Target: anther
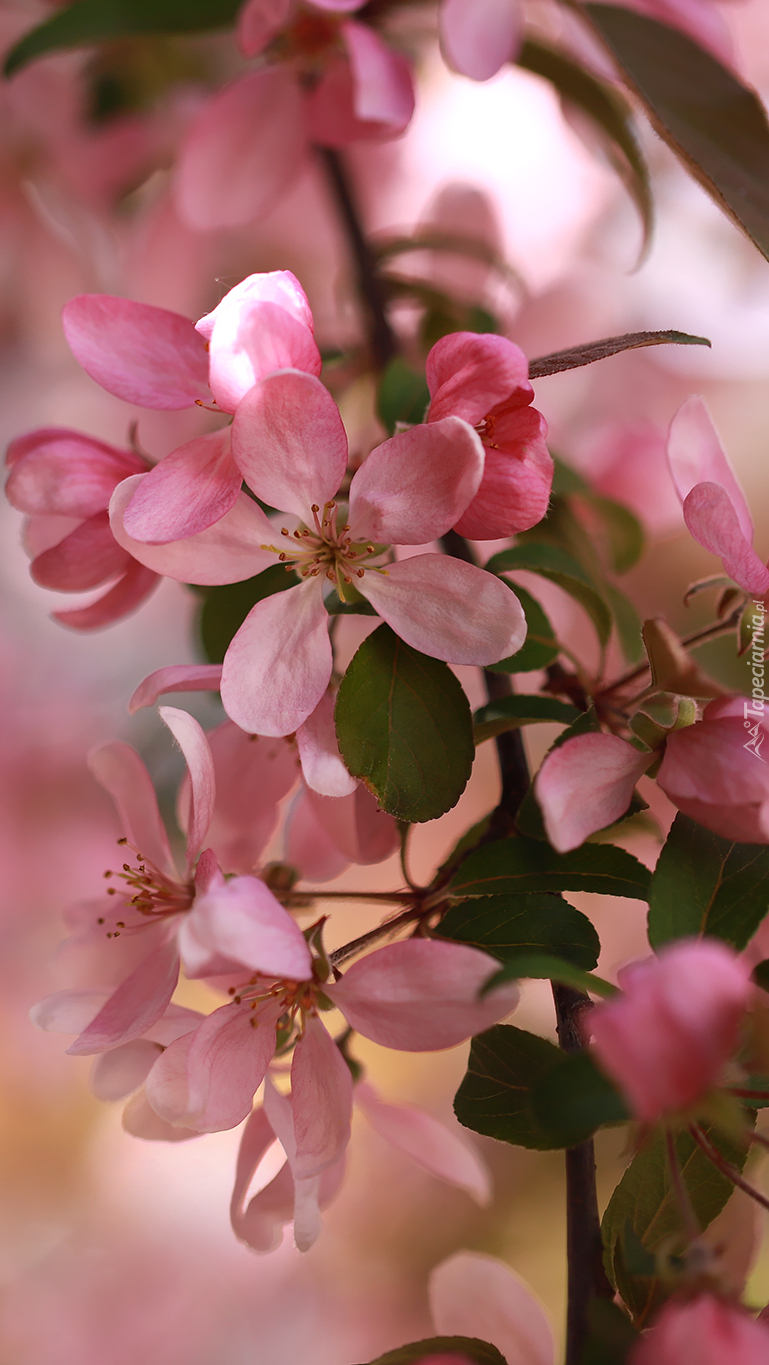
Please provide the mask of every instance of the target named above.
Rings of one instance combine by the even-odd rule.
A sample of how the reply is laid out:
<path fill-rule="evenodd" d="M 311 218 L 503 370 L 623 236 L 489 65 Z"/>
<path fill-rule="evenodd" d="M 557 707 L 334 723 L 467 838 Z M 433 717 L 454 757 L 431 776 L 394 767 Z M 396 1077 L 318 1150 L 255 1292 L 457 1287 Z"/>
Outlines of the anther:
<path fill-rule="evenodd" d="M 118 846 L 122 846 L 127 845 L 128 841 L 127 837 L 122 837 L 117 840 Z"/>
<path fill-rule="evenodd" d="M 310 510 L 314 513 L 319 513 L 320 509 L 319 505 L 315 504 L 313 504 Z"/>
<path fill-rule="evenodd" d="M 101 925 L 105 923 L 105 918 L 103 917 L 98 917 L 97 922 L 97 923 Z"/>
<path fill-rule="evenodd" d="M 113 874 L 111 870 L 106 870 L 103 875 L 105 879 L 107 879 L 111 878 Z"/>
<path fill-rule="evenodd" d="M 121 929 L 125 928 L 125 922 L 121 921 L 117 922 L 117 928 Z"/>
<path fill-rule="evenodd" d="M 117 889 L 113 887 L 111 887 L 107 889 L 107 894 L 112 895 L 118 894 L 117 893 Z"/>
<path fill-rule="evenodd" d="M 355 572 L 359 578 L 363 578 L 365 576 L 365 572 L 363 569 L 359 569 Z"/>

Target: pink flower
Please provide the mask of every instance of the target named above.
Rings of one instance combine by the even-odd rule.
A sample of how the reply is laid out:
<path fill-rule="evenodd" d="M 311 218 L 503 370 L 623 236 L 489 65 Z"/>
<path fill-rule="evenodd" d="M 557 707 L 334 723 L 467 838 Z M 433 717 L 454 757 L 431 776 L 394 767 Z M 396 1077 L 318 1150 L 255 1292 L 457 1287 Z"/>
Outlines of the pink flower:
<path fill-rule="evenodd" d="M 581 735 L 567 741 L 547 755 L 536 776 L 534 786 L 536 798 L 541 809 L 549 841 L 561 854 L 577 847 L 590 835 L 620 819 L 628 809 L 636 782 L 654 760 L 655 754 L 640 751 L 626 741 L 614 735 L 596 733 Z"/>
<path fill-rule="evenodd" d="M 240 404 L 233 426 L 233 449 L 242 475 L 258 498 L 303 520 L 302 529 L 283 528 L 280 548 L 271 543 L 276 531 L 255 502 L 241 494 L 232 512 L 200 534 L 163 546 L 140 545 L 126 533 L 122 516 L 142 477 L 126 480 L 112 500 L 112 524 L 117 540 L 151 568 L 187 582 L 236 582 L 275 562 L 276 556 L 300 573 L 302 584 L 256 603 L 230 644 L 222 669 L 222 698 L 229 716 L 247 731 L 273 736 L 293 733 L 312 715 L 327 690 L 332 670 L 332 653 L 323 591 L 327 579 L 343 594 L 352 582 L 406 644 L 451 663 L 488 664 L 515 652 L 525 637 L 525 618 L 517 600 L 498 579 L 453 558 L 430 553 L 383 564 L 383 546 L 428 544 L 455 524 L 478 490 L 483 471 L 483 448 L 473 429 L 456 416 L 402 433 L 371 452 L 351 481 L 348 510 L 343 519 L 334 496 L 347 472 L 347 437 L 337 407 L 319 380 L 296 371 L 284 371 L 258 382 Z"/>
<path fill-rule="evenodd" d="M 224 413 L 234 413 L 245 394 L 263 375 L 288 366 L 319 375 L 322 362 L 313 335 L 313 319 L 303 290 L 290 271 L 279 271 L 248 276 L 225 295 L 216 308 L 198 322 L 160 308 L 109 295 L 81 295 L 69 301 L 63 312 L 64 331 L 71 349 L 86 372 L 107 391 L 128 402 L 155 409 L 178 409 L 212 402 Z M 196 438 L 169 454 L 148 473 L 126 513 L 126 524 L 135 539 L 161 543 L 189 536 L 219 520 L 238 501 L 242 477 L 231 455 L 229 427 Z"/>
<path fill-rule="evenodd" d="M 108 508 L 114 488 L 126 478 L 147 471 L 146 462 L 132 452 L 122 451 L 93 438 L 64 428 L 42 428 L 16 438 L 9 446 L 6 459 L 11 471 L 5 489 L 11 504 L 28 515 L 23 538 L 32 557 L 30 571 L 34 581 L 46 588 L 66 592 L 79 592 L 109 584 L 106 593 L 88 606 L 54 614 L 56 619 L 75 629 L 93 629 L 112 623 L 136 609 L 152 591 L 159 578 L 117 544 L 109 525 Z"/>
<path fill-rule="evenodd" d="M 101 980 L 118 978 L 117 989 L 78 995 L 68 990 L 43 1002 L 36 1017 L 43 1027 L 71 1032 L 72 1011 L 94 1004 L 89 1021 L 68 1051 L 77 1055 L 97 1053 L 143 1037 L 165 1013 L 177 984 L 181 952 L 189 974 L 205 974 L 237 964 L 306 979 L 311 972 L 309 951 L 300 929 L 262 881 L 247 875 L 225 882 L 212 850 L 203 848 L 213 819 L 215 796 L 214 762 L 204 731 L 190 715 L 174 708 L 161 708 L 161 715 L 182 748 L 188 765 L 189 787 L 182 797 L 183 825 L 186 830 L 186 861 L 181 873 L 174 864 L 149 774 L 135 751 L 119 741 L 99 749 L 90 757 L 91 770 L 115 799 L 127 837 L 122 841 L 135 857 L 116 875 L 126 888 L 109 887 L 110 901 L 84 906 L 75 919 L 82 930 L 74 947 L 76 956 L 109 939 L 116 952 Z"/>
<path fill-rule="evenodd" d="M 509 1365 L 555 1365 L 555 1346 L 553 1328 L 543 1306 L 525 1283 L 512 1269 L 496 1258 L 479 1253 L 460 1251 L 441 1263 L 431 1274 L 429 1291 L 432 1317 L 437 1334 L 473 1337 L 495 1344 Z"/>
<path fill-rule="evenodd" d="M 745 497 L 720 440 L 704 401 L 696 396 L 685 402 L 671 423 L 668 447 L 668 458 L 674 483 L 683 504 L 684 519 L 690 532 L 703 547 L 721 558 L 725 571 L 745 591 L 756 597 L 769 593 L 769 572 L 752 547 L 753 523 Z"/>
<path fill-rule="evenodd" d="M 617 974 L 623 994 L 594 1006 L 589 1021 L 593 1049 L 601 1066 L 618 1085 L 636 1118 L 650 1124 L 702 1102 L 721 1078 L 724 1067 L 737 1048 L 741 1024 L 751 996 L 750 967 L 729 948 L 715 939 L 683 940 L 663 947 L 658 956 L 630 964 Z"/>
<path fill-rule="evenodd" d="M 192 227 L 200 229 L 238 225 L 267 214 L 290 187 L 308 159 L 312 145 L 339 147 L 358 140 L 381 140 L 399 136 L 409 124 L 415 106 L 410 68 L 404 58 L 390 49 L 371 26 L 344 16 L 360 7 L 364 0 L 321 0 L 301 4 L 296 0 L 252 0 L 241 10 L 238 38 L 245 56 L 261 56 L 262 64 L 212 97 L 199 114 L 182 149 L 175 191 L 181 215 Z"/>
<path fill-rule="evenodd" d="M 663 760 L 657 775 L 657 783 L 679 810 L 722 837 L 744 843 L 769 843 L 769 767 L 761 748 L 768 731 L 762 715 L 758 714 L 756 704 L 739 697 L 713 700 L 706 707 L 701 721 L 673 732 L 667 738 Z"/>
<path fill-rule="evenodd" d="M 766 1326 L 752 1318 L 739 1304 L 717 1297 L 711 1293 L 702 1293 L 688 1299 L 671 1299 L 665 1304 L 650 1329 L 632 1349 L 629 1358 L 629 1365 L 763 1365 L 769 1358 L 769 1333 Z"/>
<path fill-rule="evenodd" d="M 501 538 L 528 529 L 540 521 L 547 511 L 553 474 L 553 462 L 545 443 L 547 424 L 539 412 L 530 406 L 535 393 L 528 381 L 528 362 L 519 348 L 502 336 L 456 333 L 440 339 L 427 356 L 426 375 L 431 397 L 428 422 L 440 421 L 451 415 L 461 417 L 478 431 L 485 448 L 484 474 L 479 490 L 454 527 L 462 535 L 479 539 Z"/>

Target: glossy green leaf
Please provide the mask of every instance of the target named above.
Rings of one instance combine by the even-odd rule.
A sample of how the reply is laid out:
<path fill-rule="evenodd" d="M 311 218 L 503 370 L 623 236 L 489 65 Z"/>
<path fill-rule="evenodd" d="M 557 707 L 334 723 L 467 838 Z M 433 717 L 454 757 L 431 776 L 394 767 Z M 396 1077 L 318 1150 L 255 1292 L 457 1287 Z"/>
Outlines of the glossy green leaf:
<path fill-rule="evenodd" d="M 400 357 L 395 357 L 387 366 L 380 380 L 377 395 L 377 414 L 391 437 L 395 431 L 397 423 L 420 424 L 424 419 L 426 410 L 430 401 L 430 393 L 423 373 L 414 369 Z"/>
<path fill-rule="evenodd" d="M 651 874 L 635 857 L 622 848 L 608 844 L 586 844 L 568 853 L 559 854 L 548 844 L 523 838 L 510 838 L 484 845 L 470 853 L 454 875 L 446 893 L 453 899 L 494 895 L 538 892 L 589 891 L 643 900 L 648 898 Z"/>
<path fill-rule="evenodd" d="M 625 660 L 630 664 L 637 664 L 645 657 L 645 651 L 643 642 L 641 617 L 630 599 L 612 583 L 604 582 L 602 588 L 613 615 L 619 643 Z"/>
<path fill-rule="evenodd" d="M 530 378 L 535 379 L 548 375 L 584 366 L 628 350 L 664 344 L 699 345 L 710 347 L 710 341 L 705 338 L 673 330 L 630 333 L 603 339 L 534 359 L 530 363 L 529 370 Z"/>
<path fill-rule="evenodd" d="M 664 1134 L 658 1133 L 649 1139 L 632 1161 L 614 1192 L 604 1215 L 602 1226 L 607 1274 L 642 1326 L 667 1295 L 658 1279 L 633 1275 L 626 1264 L 623 1254 L 623 1234 L 628 1223 L 646 1250 L 653 1253 L 663 1249 L 682 1249 L 684 1242 L 681 1215 L 671 1183 Z M 720 1213 L 733 1191 L 732 1183 L 713 1166 L 688 1133 L 680 1133 L 675 1140 L 679 1162 L 696 1217 L 703 1230 Z M 709 1135 L 729 1162 L 741 1169 L 748 1149 L 710 1131 Z"/>
<path fill-rule="evenodd" d="M 221 663 L 232 639 L 253 607 L 264 598 L 297 585 L 299 580 L 293 572 L 289 573 L 283 564 L 276 564 L 250 579 L 235 583 L 200 589 L 206 595 L 199 616 L 198 628 L 205 656 L 211 663 Z"/>
<path fill-rule="evenodd" d="M 536 695 L 511 695 L 488 703 L 474 713 L 474 732 L 476 745 L 501 733 L 535 723 L 556 723 L 570 725 L 580 714 L 577 708 L 556 698 Z"/>
<path fill-rule="evenodd" d="M 497 1025 L 472 1040 L 467 1072 L 455 1097 L 454 1110 L 461 1124 L 473 1131 L 515 1145 L 538 1150 L 551 1150 L 561 1145 L 557 1134 L 553 1135 L 539 1122 L 533 1110 L 532 1095 L 534 1089 L 554 1067 L 559 1066 L 564 1056 L 555 1045 L 540 1037 L 508 1025 Z"/>
<path fill-rule="evenodd" d="M 661 852 L 651 884 L 648 930 L 650 943 L 657 948 L 670 941 L 688 936 L 707 935 L 720 938 L 739 950 L 744 948 L 769 911 L 769 846 L 734 843 L 720 837 L 679 812 Z"/>
<path fill-rule="evenodd" d="M 612 158 L 637 206 L 643 225 L 645 241 L 649 238 L 653 224 L 653 207 L 649 173 L 634 124 L 631 110 L 622 95 L 563 52 L 527 38 L 516 58 L 516 64 L 550 81 L 562 96 L 590 119 L 603 135 Z"/>
<path fill-rule="evenodd" d="M 620 575 L 626 572 L 636 564 L 642 555 L 644 547 L 644 532 L 639 520 L 630 509 L 612 499 L 590 493 L 583 496 L 583 500 L 599 517 L 605 529 L 611 570 Z"/>
<path fill-rule="evenodd" d="M 514 589 L 515 595 L 523 608 L 527 624 L 527 634 L 523 645 L 517 653 L 488 667 L 494 672 L 518 673 L 536 671 L 545 668 L 557 658 L 560 650 L 552 625 L 540 604 L 528 591 L 516 583 Z"/>
<path fill-rule="evenodd" d="M 468 944 L 489 953 L 503 961 L 528 953 L 546 952 L 588 970 L 596 966 L 601 942 L 589 918 L 557 895 L 532 894 L 513 896 L 500 895 L 467 900 L 450 908 L 436 931 L 441 937 Z"/>
<path fill-rule="evenodd" d="M 57 11 L 47 20 L 27 33 L 11 50 L 5 59 L 4 72 L 7 77 L 34 60 L 48 53 L 118 39 L 128 35 L 190 33 L 206 31 L 233 25 L 242 0 L 76 0 L 78 2 Z"/>
<path fill-rule="evenodd" d="M 567 1147 L 576 1146 L 593 1135 L 600 1127 L 628 1121 L 630 1116 L 625 1103 L 616 1088 L 597 1067 L 589 1053 L 583 1052 L 567 1056 L 562 1054 L 562 1061 L 533 1090 L 532 1105 L 536 1117 L 545 1129 L 560 1140 L 559 1146 Z"/>
<path fill-rule="evenodd" d="M 475 1338 L 453 1336 L 451 1337 L 436 1337 L 405 1345 L 378 1358 L 370 1365 L 421 1365 L 422 1361 L 438 1356 L 449 1359 L 453 1356 L 457 1357 L 458 1365 L 465 1365 L 468 1360 L 475 1365 L 507 1365 L 507 1362 L 495 1346 Z"/>
<path fill-rule="evenodd" d="M 555 545 L 530 541 L 494 555 L 485 567 L 488 571 L 499 574 L 508 572 L 525 571 L 536 573 L 556 584 L 581 604 L 592 620 L 601 643 L 605 645 L 610 637 L 612 626 L 611 614 L 600 592 L 576 559 Z"/>
<path fill-rule="evenodd" d="M 655 129 L 714 200 L 750 238 L 765 257 L 769 258 L 769 125 L 764 108 L 755 93 L 684 33 L 627 9 L 600 4 L 586 4 L 583 9 L 594 31 L 603 39 L 618 64 L 628 84 L 643 103 Z"/>
<path fill-rule="evenodd" d="M 484 985 L 481 993 L 485 994 L 510 980 L 540 979 L 553 981 L 587 993 L 608 997 L 617 994 L 617 988 L 602 978 L 584 970 L 568 960 L 544 953 L 531 953 L 521 952 L 510 957 L 499 970 Z"/>
<path fill-rule="evenodd" d="M 349 770 L 374 792 L 382 808 L 402 820 L 417 823 L 437 818 L 455 805 L 468 781 L 474 757 L 471 710 L 461 685 L 446 663 L 423 655 L 402 642 L 387 625 L 380 626 L 362 643 L 340 684 L 336 707 L 336 727 L 341 753 Z"/>

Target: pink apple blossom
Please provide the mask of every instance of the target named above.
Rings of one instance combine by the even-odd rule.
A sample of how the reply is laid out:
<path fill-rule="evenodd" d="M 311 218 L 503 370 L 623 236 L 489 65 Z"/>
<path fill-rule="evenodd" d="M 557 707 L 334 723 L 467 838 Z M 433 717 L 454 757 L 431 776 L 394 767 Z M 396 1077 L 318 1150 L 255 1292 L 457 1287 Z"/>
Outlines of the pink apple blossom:
<path fill-rule="evenodd" d="M 762 1323 L 756 1320 L 739 1304 L 710 1293 L 701 1293 L 689 1298 L 672 1298 L 664 1306 L 649 1329 L 632 1349 L 628 1358 L 628 1365 L 764 1365 L 769 1358 L 769 1329 Z"/>
<path fill-rule="evenodd" d="M 723 942 L 708 938 L 677 941 L 662 948 L 658 956 L 630 964 L 617 974 L 622 994 L 595 1006 L 588 1019 L 593 1049 L 600 1065 L 620 1088 L 636 1118 L 651 1124 L 704 1101 L 710 1090 L 720 1082 L 726 1064 L 736 1051 L 741 1027 L 752 992 L 749 966 Z"/>
<path fill-rule="evenodd" d="M 319 375 L 322 362 L 313 336 L 313 319 L 303 290 L 290 271 L 276 271 L 247 277 L 225 295 L 215 309 L 196 324 L 186 317 L 153 306 L 110 295 L 81 295 L 69 301 L 63 312 L 64 330 L 71 349 L 87 373 L 109 392 L 131 403 L 154 409 L 177 409 L 212 402 L 219 411 L 231 414 L 254 383 L 268 373 L 288 366 Z M 241 475 L 231 453 L 229 427 L 197 437 L 170 453 L 148 473 L 126 513 L 126 526 L 137 540 L 160 542 L 180 539 L 209 527 L 231 509 L 240 495 Z"/>
<path fill-rule="evenodd" d="M 484 476 L 477 493 L 454 527 L 460 534 L 477 539 L 502 538 L 530 528 L 546 515 L 553 475 L 553 462 L 545 443 L 547 424 L 539 412 L 530 406 L 535 395 L 528 379 L 528 362 L 520 349 L 504 337 L 490 334 L 458 333 L 441 338 L 427 356 L 426 375 L 431 398 L 427 421 L 436 423 L 451 415 L 462 418 L 477 430 L 485 448 Z"/>
<path fill-rule="evenodd" d="M 705 403 L 701 398 L 693 397 L 687 400 L 672 421 L 668 445 L 668 459 L 673 480 L 682 502 L 685 522 L 692 535 L 705 548 L 721 558 L 725 571 L 745 591 L 756 597 L 769 593 L 769 571 L 752 547 L 753 523 L 745 497 L 720 440 Z"/>
<path fill-rule="evenodd" d="M 573 737 L 551 751 L 544 760 L 535 779 L 534 788 L 550 842 L 561 854 L 581 845 L 588 836 L 612 824 L 626 813 L 637 781 L 655 759 L 655 754 L 640 751 L 622 738 L 602 733 L 591 733 Z"/>
<path fill-rule="evenodd" d="M 722 837 L 744 843 L 769 843 L 769 765 L 761 748 L 767 735 L 767 725 L 756 704 L 739 697 L 715 699 L 706 706 L 701 721 L 673 732 L 667 738 L 663 759 L 657 774 L 657 783 L 679 810 Z"/>
<path fill-rule="evenodd" d="M 496 1258 L 476 1252 L 460 1251 L 441 1263 L 431 1274 L 429 1290 L 432 1318 L 438 1334 L 474 1337 L 495 1345 L 509 1365 L 555 1365 L 555 1345 L 553 1328 L 545 1309 L 526 1284 L 512 1269 Z"/>
<path fill-rule="evenodd" d="M 115 487 L 129 476 L 147 473 L 148 463 L 133 452 L 120 450 L 96 439 L 65 428 L 41 428 L 12 440 L 6 456 L 10 471 L 5 490 L 11 504 L 28 515 L 23 538 L 32 559 L 30 570 L 33 580 L 44 587 L 63 592 L 81 592 L 107 585 L 107 591 L 88 606 L 54 613 L 56 619 L 73 628 L 86 630 L 108 625 L 133 611 L 144 601 L 158 582 L 158 576 L 141 564 L 116 542 L 109 525 L 108 506 Z"/>
<path fill-rule="evenodd" d="M 391 49 L 370 25 L 345 16 L 362 6 L 363 0 L 316 0 L 312 3 L 252 0 L 242 9 L 237 36 L 244 55 L 260 58 L 260 65 L 213 96 L 203 107 L 182 148 L 176 182 L 176 195 L 181 217 L 197 230 L 238 225 L 265 215 L 291 186 L 307 162 L 312 145 L 339 147 L 358 141 L 397 138 L 409 124 L 415 106 L 410 67 L 402 56 Z"/>
<path fill-rule="evenodd" d="M 488 664 L 514 653 L 525 637 L 525 618 L 516 597 L 499 580 L 472 566 L 446 556 L 426 553 L 398 561 L 384 562 L 383 546 L 428 544 L 455 524 L 478 490 L 483 472 L 483 447 L 469 424 L 454 416 L 401 433 L 371 452 L 351 481 L 348 510 L 343 516 L 335 497 L 347 469 L 347 439 L 337 407 L 318 379 L 296 371 L 283 371 L 258 382 L 240 404 L 233 425 L 233 451 L 243 476 L 258 498 L 301 519 L 301 529 L 282 528 L 279 536 L 257 504 L 243 494 L 231 512 L 199 535 L 161 546 L 139 544 L 128 535 L 122 517 L 143 476 L 125 481 L 112 501 L 112 524 L 117 539 L 149 567 L 187 582 L 235 582 L 281 560 L 301 574 L 302 584 L 258 602 L 232 640 L 224 660 L 221 689 L 226 713 L 245 730 L 269 736 L 292 734 L 309 719 L 326 692 L 333 666 L 323 591 L 328 579 L 343 596 L 352 583 L 407 645 L 451 663 Z"/>

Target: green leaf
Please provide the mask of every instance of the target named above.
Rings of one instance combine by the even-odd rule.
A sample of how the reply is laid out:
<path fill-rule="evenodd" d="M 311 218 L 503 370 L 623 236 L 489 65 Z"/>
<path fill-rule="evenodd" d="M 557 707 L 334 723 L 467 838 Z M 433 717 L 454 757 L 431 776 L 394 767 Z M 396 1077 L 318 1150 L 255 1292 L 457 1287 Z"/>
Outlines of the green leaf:
<path fill-rule="evenodd" d="M 211 663 L 221 663 L 232 639 L 253 607 L 265 598 L 295 586 L 299 581 L 293 572 L 289 573 L 283 564 L 275 564 L 249 580 L 202 589 L 205 595 L 198 623 L 198 628 L 205 656 Z"/>
<path fill-rule="evenodd" d="M 711 347 L 709 339 L 673 330 L 625 334 L 600 340 L 532 360 L 529 366 L 529 376 L 533 379 L 587 365 L 625 351 L 663 344 L 700 345 Z"/>
<path fill-rule="evenodd" d="M 527 636 L 520 650 L 515 654 L 490 666 L 491 671 L 498 672 L 515 673 L 537 671 L 546 667 L 558 657 L 560 648 L 551 624 L 545 612 L 536 599 L 525 589 L 518 584 L 513 588 L 508 582 L 507 586 L 513 590 L 524 611 L 527 623 Z"/>
<path fill-rule="evenodd" d="M 584 5 L 585 16 L 612 53 L 630 87 L 642 102 L 657 132 L 727 215 L 748 235 L 761 253 L 769 259 L 769 123 L 759 98 L 711 55 L 677 28 L 672 28 L 629 10 L 598 4 Z"/>
<path fill-rule="evenodd" d="M 570 725 L 581 713 L 572 705 L 554 698 L 535 695 L 511 695 L 486 704 L 474 714 L 474 732 L 476 745 L 499 734 L 529 724 L 550 722 Z"/>
<path fill-rule="evenodd" d="M 583 496 L 583 500 L 598 515 L 604 526 L 607 536 L 610 564 L 613 572 L 622 575 L 635 565 L 641 557 L 644 547 L 644 532 L 639 520 L 628 508 L 612 499 L 591 493 Z"/>
<path fill-rule="evenodd" d="M 589 1054 L 584 1052 L 563 1057 L 560 1065 L 552 1069 L 533 1090 L 532 1105 L 536 1118 L 546 1130 L 559 1139 L 559 1145 L 566 1147 L 576 1146 L 589 1138 L 603 1125 L 627 1122 L 630 1116 L 622 1098 L 614 1086 L 597 1067 Z"/>
<path fill-rule="evenodd" d="M 469 1360 L 475 1365 L 507 1365 L 507 1362 L 495 1346 L 475 1338 L 453 1336 L 451 1337 L 435 1337 L 406 1345 L 377 1358 L 371 1365 L 421 1365 L 421 1362 L 438 1355 L 450 1358 L 455 1355 L 462 1365 Z"/>
<path fill-rule="evenodd" d="M 651 946 L 657 948 L 667 942 L 688 936 L 707 935 L 721 938 L 738 950 L 744 948 L 769 911 L 769 846 L 734 843 L 715 834 L 679 812 L 661 852 L 651 884 L 648 930 Z"/>
<path fill-rule="evenodd" d="M 615 1303 L 607 1299 L 595 1298 L 587 1306 L 586 1314 L 588 1334 L 580 1359 L 580 1365 L 625 1365 L 629 1358 L 629 1353 L 638 1340 L 638 1335 L 625 1312 Z"/>
<path fill-rule="evenodd" d="M 550 81 L 563 97 L 583 112 L 604 135 L 616 166 L 636 204 L 642 220 L 645 242 L 649 238 L 653 224 L 653 207 L 649 174 L 634 125 L 631 111 L 624 98 L 607 84 L 599 80 L 565 53 L 535 41 L 526 39 L 516 59 L 516 64 Z"/>
<path fill-rule="evenodd" d="M 473 1131 L 515 1145 L 537 1150 L 551 1150 L 560 1146 L 558 1135 L 552 1135 L 538 1120 L 532 1107 L 532 1091 L 550 1071 L 561 1063 L 563 1055 L 552 1043 L 535 1035 L 508 1025 L 497 1025 L 472 1040 L 467 1072 L 455 1097 L 454 1110 L 461 1124 Z"/>
<path fill-rule="evenodd" d="M 499 971 L 486 981 L 481 992 L 482 996 L 511 980 L 536 979 L 546 979 L 570 986 L 578 990 L 608 997 L 617 994 L 617 988 L 610 983 L 564 959 L 543 953 L 522 953 L 510 957 Z"/>
<path fill-rule="evenodd" d="M 565 497 L 577 493 L 590 493 L 590 485 L 582 475 L 560 457 L 551 452 L 554 464 L 554 471 L 552 485 L 552 496 Z"/>
<path fill-rule="evenodd" d="M 78 0 L 78 2 L 56 12 L 47 20 L 27 33 L 10 51 L 5 59 L 4 72 L 8 77 L 30 62 L 48 53 L 138 34 L 166 34 L 199 32 L 227 27 L 233 24 L 243 0 Z"/>
<path fill-rule="evenodd" d="M 740 1103 L 750 1110 L 755 1110 L 769 1107 L 769 1076 L 758 1074 L 753 1074 L 742 1080 L 732 1088 L 740 1091 L 738 1098 Z M 758 969 L 754 969 L 753 976 L 757 980 L 756 973 Z M 767 964 L 757 964 L 762 967 Z M 759 980 L 758 985 L 763 984 Z"/>
<path fill-rule="evenodd" d="M 377 414 L 390 435 L 394 434 L 398 422 L 418 424 L 423 421 L 430 399 L 430 395 L 424 375 L 410 367 L 401 357 L 396 357 L 387 366 L 380 380 L 377 396 Z"/>
<path fill-rule="evenodd" d="M 645 655 L 642 632 L 642 623 L 640 615 L 631 600 L 613 584 L 604 581 L 602 588 L 613 615 L 620 646 L 624 657 L 629 664 L 637 664 Z"/>
<path fill-rule="evenodd" d="M 652 1253 L 683 1243 L 681 1216 L 670 1178 L 664 1134 L 657 1132 L 636 1155 L 613 1194 L 603 1218 L 602 1228 L 607 1274 L 641 1325 L 667 1296 L 658 1279 L 635 1277 L 624 1262 L 622 1241 L 627 1223 L 646 1250 Z M 674 1138 L 679 1161 L 695 1214 L 703 1230 L 720 1213 L 733 1191 L 732 1183 L 714 1167 L 687 1132 Z M 741 1170 L 748 1150 L 709 1130 L 705 1130 L 727 1160 Z"/>
<path fill-rule="evenodd" d="M 362 643 L 341 682 L 336 703 L 336 727 L 341 753 L 351 773 L 365 782 L 385 811 L 415 824 L 437 818 L 455 805 L 467 783 L 474 758 L 471 711 L 465 692 L 447 664 L 422 654 L 402 642 L 387 625 L 382 625 Z"/>
<path fill-rule="evenodd" d="M 608 844 L 584 845 L 568 853 L 559 854 L 549 844 L 518 837 L 493 842 L 471 852 L 455 874 L 446 894 L 455 901 L 467 897 L 538 892 L 589 891 L 643 900 L 648 898 L 651 874 L 635 857 L 622 848 Z"/>
<path fill-rule="evenodd" d="M 450 908 L 435 932 L 442 937 L 474 946 L 504 961 L 524 953 L 548 953 L 588 970 L 597 965 L 601 942 L 589 918 L 558 896 L 546 894 L 532 894 L 520 896 L 500 895 L 465 901 Z"/>
<path fill-rule="evenodd" d="M 579 563 L 569 554 L 557 546 L 533 541 L 497 553 L 485 566 L 488 571 L 498 574 L 523 570 L 536 573 L 556 584 L 579 602 L 587 612 L 594 624 L 601 644 L 605 645 L 610 637 L 612 626 L 611 614 L 601 594 Z"/>

